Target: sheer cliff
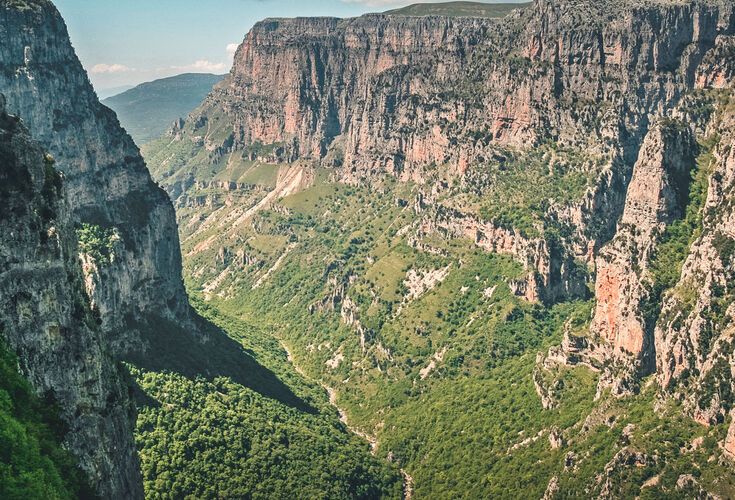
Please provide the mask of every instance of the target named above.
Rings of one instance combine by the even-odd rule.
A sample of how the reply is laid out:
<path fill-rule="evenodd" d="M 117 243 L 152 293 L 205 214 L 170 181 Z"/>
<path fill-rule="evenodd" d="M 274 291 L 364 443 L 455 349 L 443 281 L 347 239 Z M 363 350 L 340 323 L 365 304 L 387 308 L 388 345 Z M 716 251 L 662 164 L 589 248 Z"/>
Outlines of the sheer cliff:
<path fill-rule="evenodd" d="M 51 1 L 0 1 L 0 93 L 5 96 L 8 112 L 19 117 L 24 125 L 13 125 L 15 131 L 27 127 L 35 143 L 14 132 L 7 167 L 17 166 L 18 172 L 6 172 L 8 180 L 20 179 L 20 194 L 11 185 L 7 200 L 24 219 L 11 220 L 3 266 L 4 335 L 19 356 L 22 369 L 38 392 L 53 394 L 69 427 L 66 443 L 79 459 L 95 490 L 103 497 L 142 498 L 142 483 L 133 438 L 135 413 L 128 398 L 128 386 L 118 361 L 148 349 L 145 337 L 164 318 L 182 325 L 190 325 L 192 320 L 181 277 L 181 261 L 174 211 L 165 193 L 154 184 L 136 147 L 120 126 L 113 112 L 100 104 L 69 41 L 64 22 Z M 35 218 L 27 203 L 49 203 Z M 44 176 L 42 151 L 54 160 Z M 63 185 L 43 185 L 55 182 L 55 168 L 64 175 Z"/>
<path fill-rule="evenodd" d="M 104 331 L 109 334 L 117 352 L 123 353 L 139 345 L 141 340 L 134 334 L 137 324 L 143 325 L 155 316 L 186 321 L 189 311 L 181 277 L 181 261 L 174 211 L 166 195 L 151 179 L 145 164 L 132 140 L 120 126 L 114 112 L 100 104 L 72 47 L 62 18 L 50 2 L 40 1 L 4 2 L 0 21 L 6 28 L 2 33 L 0 92 L 6 95 L 8 111 L 19 116 L 34 136 L 56 160 L 57 168 L 65 174 L 74 220 L 112 231 L 117 235 L 114 251 L 115 257 L 103 265 L 87 266 L 87 284 L 94 308 L 100 311 Z"/>
<path fill-rule="evenodd" d="M 18 118 L 5 114 L 4 98 L 0 97 L 0 196 L 4 204 L 0 221 L 4 237 L 0 255 L 0 326 L 7 345 L 17 353 L 21 370 L 36 390 L 58 406 L 68 427 L 64 440 L 66 446 L 77 456 L 95 491 L 103 495 L 131 498 L 142 496 L 140 472 L 132 436 L 132 404 L 128 396 L 128 389 L 89 305 L 78 255 L 77 241 L 69 196 L 61 175 L 55 168 L 53 159 L 33 140 Z"/>
<path fill-rule="evenodd" d="M 210 150 L 220 152 L 257 143 L 283 145 L 283 157 L 325 158 L 330 149 L 339 150 L 343 177 L 355 180 L 375 170 L 387 170 L 402 178 L 420 180 L 422 168 L 434 163 L 459 173 L 498 145 L 522 146 L 551 140 L 597 148 L 614 147 L 634 159 L 651 116 L 672 108 L 683 92 L 693 87 L 696 67 L 719 35 L 733 31 L 732 6 L 716 2 L 650 2 L 638 7 L 635 2 L 613 2 L 600 7 L 587 2 L 537 2 L 500 20 L 478 18 L 406 17 L 386 15 L 370 15 L 352 19 L 270 19 L 255 25 L 237 52 L 230 78 L 191 119 Z M 228 125 L 209 123 L 209 111 L 225 113 Z"/>

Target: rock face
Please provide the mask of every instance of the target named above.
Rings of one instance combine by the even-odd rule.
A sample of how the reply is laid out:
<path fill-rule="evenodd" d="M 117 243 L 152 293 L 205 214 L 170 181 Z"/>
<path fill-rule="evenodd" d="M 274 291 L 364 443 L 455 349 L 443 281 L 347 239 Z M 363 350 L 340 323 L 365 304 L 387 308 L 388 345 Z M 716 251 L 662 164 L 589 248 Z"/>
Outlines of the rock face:
<path fill-rule="evenodd" d="M 115 250 L 115 260 L 89 277 L 93 306 L 99 311 L 104 330 L 110 337 L 116 352 L 122 354 L 141 345 L 135 332 L 142 329 L 157 316 L 185 321 L 190 313 L 181 278 L 181 259 L 174 211 L 165 193 L 153 183 L 143 160 L 133 142 L 120 126 L 113 112 L 100 104 L 70 43 L 64 22 L 55 7 L 46 0 L 0 3 L 0 25 L 5 27 L 0 34 L 0 93 L 6 94 L 8 110 L 21 118 L 33 135 L 56 160 L 57 168 L 64 172 L 74 220 L 114 230 L 120 235 L 121 243 Z"/>
<path fill-rule="evenodd" d="M 591 329 L 593 336 L 611 347 L 614 352 L 634 358 L 638 369 L 650 372 L 654 364 L 653 326 L 650 319 L 646 318 L 643 305 L 649 294 L 648 265 L 657 240 L 667 224 L 681 217 L 686 203 L 690 172 L 693 168 L 696 145 L 691 131 L 680 122 L 667 122 L 653 127 L 645 139 L 628 188 L 624 211 L 615 238 L 601 250 L 596 262 L 597 273 L 595 287 L 596 307 Z"/>
<path fill-rule="evenodd" d="M 69 195 L 52 161 L 32 139 L 18 118 L 6 115 L 2 97 L 0 103 L 0 196 L 3 206 L 0 216 L 0 233 L 4 235 L 0 248 L 0 330 L 8 344 L 18 355 L 21 370 L 39 393 L 48 395 L 59 405 L 62 417 L 70 428 L 64 443 L 79 459 L 82 467 L 88 474 L 92 486 L 105 498 L 142 498 L 141 480 L 133 438 L 131 416 L 133 412 L 126 385 L 111 354 L 109 345 L 89 307 L 79 260 Z"/>
<path fill-rule="evenodd" d="M 425 180 L 424 168 L 432 163 L 460 173 L 496 145 L 525 146 L 548 140 L 599 147 L 615 143 L 627 159 L 633 160 L 648 126 L 650 116 L 672 108 L 680 96 L 694 84 L 696 67 L 721 33 L 733 32 L 732 7 L 713 1 L 678 3 L 658 1 L 641 6 L 625 1 L 595 5 L 591 2 L 537 0 L 534 5 L 500 20 L 464 18 L 420 18 L 371 15 L 343 20 L 329 18 L 271 19 L 256 24 L 237 52 L 231 75 L 190 119 L 211 151 L 243 148 L 255 143 L 280 144 L 281 158 L 303 157 L 332 160 L 336 151 L 343 179 L 356 182 L 377 171 L 388 171 L 403 179 Z M 210 133 L 216 119 L 221 131 Z"/>
<path fill-rule="evenodd" d="M 728 454 L 731 459 L 735 459 L 735 420 L 733 420 L 730 425 L 727 436 L 724 443 L 724 451 Z"/>
<path fill-rule="evenodd" d="M 463 213 L 450 221 L 441 210 L 434 218 L 441 230 L 470 236 L 482 248 L 511 254 L 528 269 L 527 277 L 513 284 L 516 293 L 532 301 L 552 302 L 586 295 L 584 263 L 591 264 L 599 247 L 614 235 L 634 163 L 654 117 L 669 113 L 698 80 L 712 78 L 698 70 L 703 61 L 713 61 L 713 52 L 728 54 L 728 35 L 735 33 L 735 19 L 731 3 L 712 0 L 693 2 L 605 2 L 540 0 L 501 19 L 368 15 L 351 19 L 320 18 L 270 19 L 256 24 L 237 51 L 231 73 L 172 135 L 207 152 L 213 164 L 234 153 L 244 158 L 283 162 L 306 159 L 334 169 L 337 179 L 358 184 L 384 173 L 421 184 L 433 182 L 432 169 L 455 179 L 501 155 L 503 150 L 517 150 L 550 143 L 604 156 L 606 165 L 579 202 L 548 207 L 547 215 L 573 236 L 552 242 L 547 237 L 527 238 L 510 228 Z M 172 197 L 182 197 L 182 185 L 167 186 Z M 730 71 L 727 63 L 720 63 L 718 74 Z"/>
<path fill-rule="evenodd" d="M 0 0 L 0 92 L 6 96 L 8 112 L 18 115 L 42 149 L 54 157 L 56 166 L 64 175 L 64 203 L 59 209 L 58 228 L 30 221 L 26 233 L 16 228 L 3 251 L 4 265 L 3 289 L 5 335 L 23 362 L 23 369 L 39 392 L 53 391 L 72 430 L 68 438 L 70 449 L 76 453 L 102 498 L 142 498 L 142 484 L 132 436 L 134 413 L 128 406 L 126 389 L 121 382 L 116 362 L 146 350 L 146 336 L 153 335 L 158 319 L 171 320 L 182 326 L 193 322 L 181 279 L 181 260 L 174 210 L 165 193 L 153 183 L 135 144 L 121 128 L 113 112 L 99 102 L 70 43 L 65 24 L 55 7 L 48 0 Z M 75 229 L 89 226 L 108 237 L 110 258 L 95 259 L 91 249 L 83 247 L 84 277 L 78 268 Z M 44 174 L 31 169 L 28 185 L 25 195 L 37 197 Z M 34 168 L 39 163 L 38 145 L 21 160 Z M 90 303 L 92 312 L 84 312 Z"/>
<path fill-rule="evenodd" d="M 734 293 L 732 287 L 735 279 L 733 255 L 735 255 L 735 211 L 732 206 L 735 193 L 735 150 L 731 147 L 735 140 L 735 116 L 731 105 L 725 105 L 722 117 L 710 124 L 709 134 L 719 138 L 711 154 L 705 157 L 700 167 L 711 171 L 704 208 L 701 233 L 689 250 L 678 283 L 664 298 L 661 313 L 655 331 L 658 379 L 662 387 L 680 396 L 689 410 L 698 421 L 707 424 L 722 422 L 735 402 L 732 390 L 735 367 L 735 343 L 732 322 L 735 317 Z"/>
<path fill-rule="evenodd" d="M 489 252 L 512 255 L 523 264 L 527 272 L 525 277 L 512 284 L 515 293 L 531 302 L 541 301 L 550 303 L 566 297 L 581 297 L 585 295 L 586 289 L 583 276 L 576 276 L 574 262 L 564 250 L 540 237 L 527 238 L 511 228 L 500 227 L 492 222 L 479 220 L 475 217 L 437 205 L 430 212 L 425 219 L 417 235 L 425 235 L 436 233 L 456 238 L 465 238 L 475 242 L 477 246 Z"/>

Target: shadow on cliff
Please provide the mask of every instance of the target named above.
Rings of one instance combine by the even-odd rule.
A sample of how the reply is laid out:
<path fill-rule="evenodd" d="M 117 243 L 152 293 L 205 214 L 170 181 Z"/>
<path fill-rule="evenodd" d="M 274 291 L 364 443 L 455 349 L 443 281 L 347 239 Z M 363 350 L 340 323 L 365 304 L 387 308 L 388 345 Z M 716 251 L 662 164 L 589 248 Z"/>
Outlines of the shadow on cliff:
<path fill-rule="evenodd" d="M 241 344 L 231 338 L 220 328 L 193 312 L 196 334 L 171 321 L 160 318 L 150 318 L 148 328 L 139 323 L 135 325 L 136 329 L 143 332 L 143 339 L 149 345 L 145 353 L 133 352 L 125 356 L 125 360 L 142 369 L 157 372 L 166 371 L 180 374 L 192 380 L 201 376 L 211 381 L 218 377 L 226 377 L 243 386 L 300 411 L 314 414 L 318 411 L 294 394 L 272 371 L 258 363 L 251 352 L 243 348 Z M 154 401 L 140 400 L 141 394 L 135 394 L 139 404 L 148 405 Z"/>

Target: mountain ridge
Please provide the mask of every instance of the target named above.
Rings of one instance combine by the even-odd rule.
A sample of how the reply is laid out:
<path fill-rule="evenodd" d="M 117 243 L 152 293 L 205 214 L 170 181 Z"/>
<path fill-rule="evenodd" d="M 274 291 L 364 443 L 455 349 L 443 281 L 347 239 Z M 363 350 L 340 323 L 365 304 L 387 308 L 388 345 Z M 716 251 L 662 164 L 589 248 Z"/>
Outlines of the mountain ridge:
<path fill-rule="evenodd" d="M 176 120 L 186 117 L 225 75 L 193 73 L 185 73 L 174 76 L 143 83 L 116 95 L 103 99 L 102 103 L 115 111 L 121 124 L 137 144 L 141 145 L 159 136 Z"/>
<path fill-rule="evenodd" d="M 451 2 L 427 3 L 418 3 L 395 9 L 385 11 L 381 14 L 399 16 L 427 16 L 450 17 L 477 17 L 502 18 L 515 9 L 523 9 L 530 6 L 532 2 L 522 3 L 490 3 L 466 1 L 455 1 Z"/>

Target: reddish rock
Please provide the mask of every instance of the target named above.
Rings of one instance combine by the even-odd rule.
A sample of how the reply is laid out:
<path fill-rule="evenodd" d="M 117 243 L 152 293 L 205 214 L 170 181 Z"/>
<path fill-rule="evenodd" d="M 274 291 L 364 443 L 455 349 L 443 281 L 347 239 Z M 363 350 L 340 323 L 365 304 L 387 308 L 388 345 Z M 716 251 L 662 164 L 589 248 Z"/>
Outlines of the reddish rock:
<path fill-rule="evenodd" d="M 695 148 L 692 133 L 680 123 L 665 123 L 654 127 L 645 140 L 633 172 L 633 176 L 628 188 L 624 212 L 615 239 L 603 248 L 597 260 L 597 276 L 595 288 L 596 307 L 591 329 L 593 334 L 612 346 L 615 352 L 652 362 L 653 356 L 652 325 L 646 325 L 642 305 L 648 294 L 645 282 L 649 261 L 657 240 L 666 225 L 683 214 L 683 202 L 687 187 L 688 172 L 695 166 L 693 154 Z"/>

